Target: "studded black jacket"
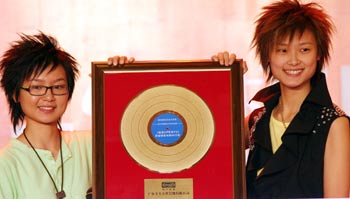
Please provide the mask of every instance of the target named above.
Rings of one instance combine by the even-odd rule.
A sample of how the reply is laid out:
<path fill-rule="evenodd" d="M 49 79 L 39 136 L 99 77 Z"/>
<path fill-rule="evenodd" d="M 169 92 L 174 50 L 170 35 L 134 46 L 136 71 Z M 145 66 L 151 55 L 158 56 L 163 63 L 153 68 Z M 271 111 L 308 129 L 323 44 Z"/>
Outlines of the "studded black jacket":
<path fill-rule="evenodd" d="M 248 198 L 252 199 L 257 198 L 323 198 L 323 166 L 325 147 L 328 134 L 331 125 L 334 120 L 341 116 L 347 116 L 337 106 L 333 104 L 326 84 L 325 75 L 321 73 L 320 78 L 312 82 L 312 89 L 304 101 L 299 111 L 289 125 L 282 137 L 282 144 L 277 151 L 273 155 L 270 137 L 269 121 L 273 108 L 277 105 L 280 95 L 280 87 L 279 82 L 273 85 L 263 89 L 256 94 L 252 100 L 263 102 L 264 106 L 252 112 L 249 119 L 250 137 L 250 150 L 246 170 Z M 264 168 L 258 177 L 257 171 Z"/>

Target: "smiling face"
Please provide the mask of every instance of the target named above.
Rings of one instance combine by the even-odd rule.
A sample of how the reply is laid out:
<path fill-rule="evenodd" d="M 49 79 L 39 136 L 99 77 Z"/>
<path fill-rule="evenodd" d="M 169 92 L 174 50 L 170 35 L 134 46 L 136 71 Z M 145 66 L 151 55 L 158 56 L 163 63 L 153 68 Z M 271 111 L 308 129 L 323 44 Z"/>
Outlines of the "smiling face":
<path fill-rule="evenodd" d="M 294 34 L 293 38 L 286 37 L 280 41 L 274 46 L 270 53 L 270 66 L 272 74 L 274 78 L 280 81 L 282 87 L 293 89 L 310 89 L 311 85 L 310 84 L 311 79 L 315 73 L 317 65 L 318 57 L 317 46 L 315 38 L 311 31 L 305 30 L 302 35 L 298 34 Z"/>
<path fill-rule="evenodd" d="M 52 89 L 48 89 L 45 95 L 41 96 L 35 96 L 31 95 L 27 90 L 21 89 L 18 100 L 24 113 L 27 126 L 34 123 L 39 124 L 56 125 L 59 120 L 65 111 L 69 100 L 68 90 L 66 95 L 52 95 Z M 24 81 L 22 86 L 23 88 L 43 86 L 67 86 L 67 81 L 65 72 L 62 66 L 58 65 L 54 70 L 50 71 L 51 67 L 46 68 L 43 72 L 36 76 L 30 78 Z"/>

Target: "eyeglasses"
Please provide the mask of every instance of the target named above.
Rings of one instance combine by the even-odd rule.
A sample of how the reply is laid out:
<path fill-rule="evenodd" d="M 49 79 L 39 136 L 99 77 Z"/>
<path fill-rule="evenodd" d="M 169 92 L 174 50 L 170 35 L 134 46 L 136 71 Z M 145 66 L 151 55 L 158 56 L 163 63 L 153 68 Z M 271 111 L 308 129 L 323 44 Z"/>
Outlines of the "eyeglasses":
<path fill-rule="evenodd" d="M 57 96 L 58 95 L 65 95 L 68 93 L 68 89 L 67 85 L 62 85 L 46 86 L 36 85 L 32 85 L 27 88 L 21 87 L 21 89 L 25 90 L 31 94 L 33 96 L 44 96 L 47 92 L 48 89 L 50 89 L 52 94 Z"/>

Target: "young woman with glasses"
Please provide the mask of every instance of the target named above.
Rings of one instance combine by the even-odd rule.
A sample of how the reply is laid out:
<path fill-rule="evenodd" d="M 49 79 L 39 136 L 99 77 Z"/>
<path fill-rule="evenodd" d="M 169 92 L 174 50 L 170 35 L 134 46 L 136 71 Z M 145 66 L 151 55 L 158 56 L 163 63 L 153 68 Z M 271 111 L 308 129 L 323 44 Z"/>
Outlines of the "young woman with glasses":
<path fill-rule="evenodd" d="M 92 140 L 90 131 L 84 131 L 64 132 L 61 127 L 60 121 L 72 96 L 76 80 L 79 73 L 76 61 L 72 56 L 59 47 L 55 38 L 41 33 L 34 35 L 20 34 L 21 39 L 15 42 L 11 46 L 4 54 L 0 63 L 1 81 L 1 86 L 4 90 L 9 105 L 9 109 L 14 131 L 18 134 L 17 129 L 23 126 L 24 130 L 17 138 L 13 138 L 10 142 L 0 153 L 0 198 L 22 199 L 27 198 L 73 198 L 85 198 L 86 192 L 92 184 L 91 174 L 92 168 Z"/>

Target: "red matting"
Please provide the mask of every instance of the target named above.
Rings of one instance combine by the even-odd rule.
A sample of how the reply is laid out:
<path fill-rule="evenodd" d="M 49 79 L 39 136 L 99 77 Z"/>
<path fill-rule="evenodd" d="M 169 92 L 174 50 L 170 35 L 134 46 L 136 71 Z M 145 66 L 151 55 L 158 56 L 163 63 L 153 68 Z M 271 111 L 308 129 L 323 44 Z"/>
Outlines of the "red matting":
<path fill-rule="evenodd" d="M 229 199 L 233 198 L 233 152 L 232 148 L 233 144 L 232 132 L 231 103 L 231 75 L 229 70 L 225 71 L 199 71 L 167 72 L 143 72 L 137 73 L 133 72 L 113 73 L 104 73 L 105 88 L 105 162 L 106 198 L 140 199 L 144 198 L 144 179 L 173 178 L 193 178 L 194 199 L 214 198 Z M 213 143 L 209 150 L 202 160 L 201 160 L 191 168 L 180 172 L 169 174 L 162 174 L 150 171 L 139 165 L 130 157 L 123 146 L 120 134 L 120 126 L 123 113 L 130 102 L 140 93 L 152 87 L 169 84 L 184 87 L 194 92 L 204 100 L 211 111 L 214 119 L 215 127 L 215 134 Z"/>

